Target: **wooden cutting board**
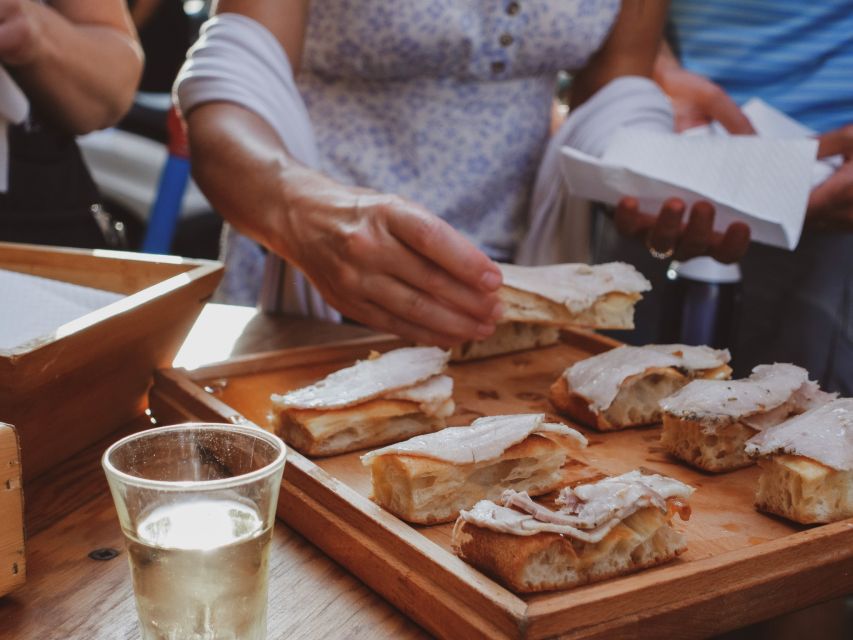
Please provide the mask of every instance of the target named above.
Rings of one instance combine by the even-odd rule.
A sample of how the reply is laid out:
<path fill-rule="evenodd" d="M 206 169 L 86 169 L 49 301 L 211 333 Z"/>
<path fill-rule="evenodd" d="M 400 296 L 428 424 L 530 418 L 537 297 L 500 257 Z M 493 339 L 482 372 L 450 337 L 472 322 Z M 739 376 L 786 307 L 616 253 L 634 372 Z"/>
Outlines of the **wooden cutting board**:
<path fill-rule="evenodd" d="M 688 536 L 688 552 L 667 565 L 571 590 L 530 596 L 517 596 L 453 555 L 449 545 L 452 525 L 410 526 L 370 502 L 370 474 L 359 462 L 360 452 L 313 460 L 289 451 L 278 512 L 280 517 L 432 633 L 443 638 L 477 637 L 542 638 L 559 634 L 571 638 L 692 638 L 720 633 L 853 591 L 853 520 L 809 528 L 756 512 L 752 505 L 757 469 L 753 467 L 716 477 L 687 468 L 666 455 L 658 444 L 659 426 L 604 434 L 579 426 L 591 441 L 583 462 L 566 470 L 575 477 L 622 473 L 639 467 L 678 478 L 698 488 L 691 501 L 693 517 L 682 525 Z M 403 344 L 390 338 L 371 338 L 351 342 L 282 351 L 239 359 L 194 371 L 168 370 L 157 373 L 150 407 L 160 422 L 200 420 L 268 425 L 269 396 L 308 384 L 367 355 L 371 349 L 384 351 Z M 566 332 L 560 345 L 450 366 L 457 409 L 449 424 L 466 424 L 481 415 L 553 411 L 547 400 L 548 387 L 569 364 L 619 344 L 594 333 Z"/>

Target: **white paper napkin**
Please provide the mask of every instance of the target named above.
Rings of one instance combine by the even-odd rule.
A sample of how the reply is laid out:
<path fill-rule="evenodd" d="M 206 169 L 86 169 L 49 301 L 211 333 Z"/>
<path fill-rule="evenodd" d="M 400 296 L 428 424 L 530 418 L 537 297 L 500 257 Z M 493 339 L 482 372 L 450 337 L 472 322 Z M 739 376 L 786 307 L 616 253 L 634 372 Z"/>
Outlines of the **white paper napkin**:
<path fill-rule="evenodd" d="M 10 351 L 40 338 L 48 336 L 67 323 L 123 298 L 122 294 L 90 288 L 6 270 L 0 270 L 0 350 Z"/>
<path fill-rule="evenodd" d="M 563 148 L 562 168 L 568 192 L 574 196 L 615 204 L 624 196 L 636 196 L 643 211 L 657 212 L 664 201 L 671 197 L 680 197 L 689 206 L 699 200 L 708 200 L 716 206 L 715 229 L 722 231 L 734 220 L 749 223 L 754 241 L 793 250 L 799 242 L 810 190 L 818 143 L 813 138 L 710 135 L 682 135 L 624 128 L 616 131 L 600 160 L 568 147 Z"/>

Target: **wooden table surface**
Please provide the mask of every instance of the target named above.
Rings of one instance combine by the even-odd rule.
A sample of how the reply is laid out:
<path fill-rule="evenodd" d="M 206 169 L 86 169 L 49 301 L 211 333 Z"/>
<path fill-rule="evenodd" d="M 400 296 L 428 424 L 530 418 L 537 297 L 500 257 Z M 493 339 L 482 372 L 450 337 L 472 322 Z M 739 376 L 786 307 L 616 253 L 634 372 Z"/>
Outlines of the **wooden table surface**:
<path fill-rule="evenodd" d="M 0 638 L 14 640 L 135 640 L 140 638 L 125 548 L 116 514 L 99 458 L 107 446 L 125 434 L 151 426 L 150 419 L 143 417 L 118 429 L 114 434 L 25 486 L 27 533 L 27 585 L 0 600 Z M 427 638 L 422 630 L 298 534 L 277 521 L 270 558 L 270 592 L 268 639 L 288 638 Z M 320 324 L 303 320 L 265 317 L 248 308 L 208 305 L 176 358 L 176 365 L 190 368 L 238 354 L 359 337 L 368 333 L 364 328 Z M 104 548 L 118 550 L 120 555 L 110 560 L 93 560 L 88 553 Z"/>
<path fill-rule="evenodd" d="M 14 640 L 136 640 L 139 636 L 128 563 L 116 514 L 100 464 L 101 453 L 120 436 L 152 426 L 149 418 L 143 416 L 25 486 L 27 533 L 27 585 L 0 600 L 0 638 Z M 278 521 L 274 533 L 270 564 L 270 597 L 268 633 L 269 639 L 362 638 L 426 638 L 426 633 L 295 532 Z M 174 365 L 192 368 L 240 354 L 368 336 L 366 329 L 350 326 L 337 326 L 297 319 L 266 317 L 249 308 L 207 305 L 178 355 Z M 760 638 L 803 637 L 799 631 L 815 630 L 814 620 L 842 619 L 844 602 L 837 601 L 803 616 L 781 618 L 769 625 L 730 634 L 731 638 Z M 88 557 L 92 551 L 112 548 L 120 553 L 113 559 L 98 560 Z M 823 637 L 844 638 L 845 630 L 838 627 Z"/>

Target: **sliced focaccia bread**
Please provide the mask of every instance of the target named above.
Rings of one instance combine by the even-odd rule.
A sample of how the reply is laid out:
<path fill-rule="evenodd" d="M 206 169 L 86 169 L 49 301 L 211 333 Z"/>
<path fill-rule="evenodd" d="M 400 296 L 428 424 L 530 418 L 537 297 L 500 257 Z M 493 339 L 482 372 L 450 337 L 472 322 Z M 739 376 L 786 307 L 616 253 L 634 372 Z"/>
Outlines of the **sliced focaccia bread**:
<path fill-rule="evenodd" d="M 853 517 L 853 399 L 838 399 L 811 410 L 757 434 L 747 442 L 746 453 L 757 458 L 761 469 L 756 496 L 756 506 L 761 509 L 804 524 L 825 523 Z"/>
<path fill-rule="evenodd" d="M 580 327 L 599 329 L 633 329 L 634 304 L 642 298 L 642 292 L 652 289 L 650 283 L 633 267 L 624 263 L 608 263 L 599 265 L 565 264 L 532 267 L 504 264 L 500 265 L 504 282 L 498 293 L 505 310 L 495 333 L 485 340 L 463 344 L 454 351 L 453 360 L 466 360 L 551 344 L 558 340 L 557 328 Z M 531 327 L 525 331 L 519 327 L 525 325 Z"/>
<path fill-rule="evenodd" d="M 447 417 L 454 412 L 453 380 L 443 374 L 449 357 L 448 352 L 432 347 L 408 347 L 372 356 L 349 367 L 333 373 L 316 383 L 281 395 L 273 395 L 271 420 L 277 433 L 288 443 L 304 454 L 315 456 L 336 454 L 397 441 L 443 428 Z"/>
<path fill-rule="evenodd" d="M 561 469 L 572 452 L 586 446 L 586 439 L 578 432 L 562 424 L 545 422 L 545 414 L 520 414 L 479 418 L 469 426 L 448 428 L 374 451 L 362 456 L 362 463 L 370 467 L 374 500 L 388 511 L 409 522 L 429 524 L 454 520 L 461 509 L 469 508 L 482 499 L 497 499 L 505 489 L 511 488 L 537 495 L 549 492 L 564 484 Z"/>
<path fill-rule="evenodd" d="M 623 475 L 562 490 L 553 509 L 532 501 L 525 493 L 506 491 L 499 504 L 486 500 L 479 502 L 469 511 L 462 511 L 454 528 L 452 542 L 455 553 L 474 566 L 497 579 L 515 592 L 526 593 L 568 588 L 605 579 L 668 561 L 686 550 L 686 537 L 672 526 L 672 517 L 678 512 L 685 521 L 690 515 L 688 500 L 693 491 L 692 487 L 673 479 L 658 475 L 645 475 L 635 471 Z"/>
<path fill-rule="evenodd" d="M 468 341 L 454 347 L 451 353 L 451 361 L 467 361 L 529 349 L 538 348 L 555 344 L 560 340 L 560 328 L 555 326 L 522 322 L 502 322 L 497 325 L 495 331 L 488 339 L 473 341 Z"/>
<path fill-rule="evenodd" d="M 614 430 L 660 422 L 661 416 L 659 401 L 686 385 L 690 380 L 696 378 L 727 379 L 732 372 L 727 363 L 730 358 L 728 350 L 716 350 L 708 347 L 668 344 L 639 347 L 622 346 L 580 361 L 567 368 L 550 388 L 550 400 L 559 412 L 572 419 L 604 431 Z"/>
<path fill-rule="evenodd" d="M 747 379 L 729 381 L 711 380 L 695 380 L 660 402 L 663 415 L 662 446 L 673 455 L 696 467 L 713 472 L 728 471 L 750 465 L 751 461 L 744 450 L 745 443 L 758 432 L 782 422 L 788 418 L 831 400 L 834 396 L 821 391 L 815 382 L 808 381 L 808 371 L 791 364 L 758 365 Z"/>

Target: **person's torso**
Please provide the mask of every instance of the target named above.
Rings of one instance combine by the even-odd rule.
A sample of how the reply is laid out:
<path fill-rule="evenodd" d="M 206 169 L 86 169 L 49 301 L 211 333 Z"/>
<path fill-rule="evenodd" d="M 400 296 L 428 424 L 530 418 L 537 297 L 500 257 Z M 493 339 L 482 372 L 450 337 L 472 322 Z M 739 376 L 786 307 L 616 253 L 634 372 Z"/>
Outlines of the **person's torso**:
<path fill-rule="evenodd" d="M 534 175 L 547 137 L 556 71 L 581 68 L 607 37 L 619 7 L 619 0 L 396 0 L 313 0 L 311 8 L 299 84 L 309 110 L 326 172 L 342 181 L 398 194 L 419 202 L 463 231 L 495 258 L 508 259 L 520 233 Z"/>
<path fill-rule="evenodd" d="M 853 0 L 821 0 L 815 3 L 791 0 L 673 0 L 670 16 L 675 42 L 685 68 L 708 77 L 722 86 L 740 104 L 754 96 L 759 97 L 805 125 L 822 133 L 853 122 Z"/>

